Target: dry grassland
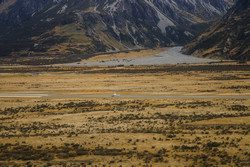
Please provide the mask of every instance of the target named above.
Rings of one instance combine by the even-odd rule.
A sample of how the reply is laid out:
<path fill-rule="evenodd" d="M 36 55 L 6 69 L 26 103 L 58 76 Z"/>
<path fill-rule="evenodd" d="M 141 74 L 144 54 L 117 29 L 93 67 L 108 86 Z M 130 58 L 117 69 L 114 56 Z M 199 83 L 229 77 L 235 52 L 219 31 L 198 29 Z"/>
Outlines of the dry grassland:
<path fill-rule="evenodd" d="M 152 49 L 142 50 L 126 52 L 116 53 L 105 54 L 92 57 L 87 60 L 91 60 L 106 61 L 108 60 L 117 59 L 126 58 L 124 59 L 133 58 L 137 58 L 150 56 L 158 54 L 168 50 L 170 48 L 159 48 L 155 49 Z M 84 61 L 86 60 L 81 60 Z"/>
<path fill-rule="evenodd" d="M 249 166 L 250 154 L 249 138 L 250 114 L 250 99 L 246 97 L 250 96 L 250 70 L 248 65 L 243 66 L 235 64 L 229 64 L 228 66 L 218 65 L 214 66 L 196 65 L 125 67 L 80 67 L 30 68 L 28 73 L 24 68 L 11 69 L 7 68 L 0 68 L 0 95 L 17 94 L 22 94 L 22 97 L 0 97 L 0 166 L 127 166 Z M 58 96 L 36 97 L 25 97 L 25 94 L 55 94 Z M 96 98 L 77 98 L 72 95 L 96 95 Z M 110 97 L 113 93 L 121 94 L 121 97 Z M 207 98 L 193 98 L 201 95 Z M 163 95 L 173 96 L 165 99 Z M 101 95 L 111 95 L 105 98 Z M 132 95 L 141 95 L 136 97 Z"/>

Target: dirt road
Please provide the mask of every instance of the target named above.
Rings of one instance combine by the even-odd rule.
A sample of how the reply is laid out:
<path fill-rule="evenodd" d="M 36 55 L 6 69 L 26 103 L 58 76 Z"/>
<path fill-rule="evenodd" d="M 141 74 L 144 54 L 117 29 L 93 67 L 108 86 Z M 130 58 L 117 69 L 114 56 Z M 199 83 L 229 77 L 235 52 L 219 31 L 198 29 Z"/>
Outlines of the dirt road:
<path fill-rule="evenodd" d="M 112 94 L 97 94 L 93 95 L 79 94 L 30 94 L 24 93 L 22 94 L 0 94 L 0 98 L 21 98 L 19 97 L 27 98 L 31 97 L 32 98 L 124 98 L 141 99 L 139 98 L 145 99 L 149 98 L 170 99 L 250 99 L 250 95 L 198 95 L 200 94 L 194 95 L 163 95 L 143 94 L 136 94 L 122 95 L 122 94 L 118 97 L 112 97 Z"/>

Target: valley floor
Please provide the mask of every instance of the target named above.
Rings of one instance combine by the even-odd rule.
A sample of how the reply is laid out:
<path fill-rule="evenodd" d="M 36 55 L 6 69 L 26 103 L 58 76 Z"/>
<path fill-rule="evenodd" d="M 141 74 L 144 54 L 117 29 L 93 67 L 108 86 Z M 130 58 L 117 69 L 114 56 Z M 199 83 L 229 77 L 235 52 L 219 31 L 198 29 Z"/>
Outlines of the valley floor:
<path fill-rule="evenodd" d="M 220 60 L 208 59 L 195 57 L 191 55 L 186 55 L 181 52 L 182 47 L 179 46 L 177 47 L 157 48 L 153 49 L 144 49 L 121 51 L 113 52 L 101 53 L 86 55 L 82 54 L 76 55 L 45 55 L 35 56 L 29 55 L 31 56 L 17 57 L 0 57 L 0 67 L 9 66 L 9 65 L 18 67 L 22 66 L 33 65 L 44 65 L 67 66 L 124 66 L 147 65 L 154 65 L 175 64 L 179 64 L 202 63 L 209 63 L 220 62 Z"/>
<path fill-rule="evenodd" d="M 171 64 L 175 64 L 196 63 L 204 63 L 213 62 L 217 62 L 220 60 L 207 59 L 195 57 L 188 55 L 182 54 L 181 51 L 182 47 L 172 47 L 170 48 L 166 48 L 166 51 L 158 53 L 156 52 L 157 54 L 148 52 L 148 50 L 142 51 L 138 53 L 134 52 L 125 54 L 110 54 L 106 56 L 102 55 L 101 55 L 84 60 L 83 60 L 79 62 L 67 64 L 63 64 L 61 65 L 78 66 L 120 66 L 147 65 L 156 65 Z"/>
<path fill-rule="evenodd" d="M 197 64 L 175 65 L 106 67 L 56 66 L 36 66 L 28 68 L 24 67 L 0 67 L 0 166 L 119 166 L 241 166 L 249 166 L 250 158 L 249 134 L 250 126 L 250 65 L 246 64 L 227 63 Z M 112 97 L 113 93 L 120 94 L 120 97 Z"/>

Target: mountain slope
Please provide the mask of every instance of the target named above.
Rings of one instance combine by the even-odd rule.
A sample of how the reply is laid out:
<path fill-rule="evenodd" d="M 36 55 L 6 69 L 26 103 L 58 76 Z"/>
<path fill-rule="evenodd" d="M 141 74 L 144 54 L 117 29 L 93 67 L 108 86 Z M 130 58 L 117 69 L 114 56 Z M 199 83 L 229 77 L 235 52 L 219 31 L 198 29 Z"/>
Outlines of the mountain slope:
<path fill-rule="evenodd" d="M 0 3 L 0 46 L 1 56 L 53 55 L 86 54 L 114 50 L 124 50 L 136 48 L 167 46 L 173 44 L 184 44 L 191 40 L 209 22 L 221 17 L 232 5 L 232 1 L 226 0 L 174 0 L 176 1 L 168 0 L 44 0 L 40 1 L 34 0 L 1 0 Z"/>
<path fill-rule="evenodd" d="M 240 0 L 223 18 L 212 26 L 204 33 L 192 42 L 184 47 L 183 51 L 188 54 L 195 53 L 196 56 L 203 57 L 222 59 L 245 60 L 250 60 L 250 4 L 250 0 Z"/>

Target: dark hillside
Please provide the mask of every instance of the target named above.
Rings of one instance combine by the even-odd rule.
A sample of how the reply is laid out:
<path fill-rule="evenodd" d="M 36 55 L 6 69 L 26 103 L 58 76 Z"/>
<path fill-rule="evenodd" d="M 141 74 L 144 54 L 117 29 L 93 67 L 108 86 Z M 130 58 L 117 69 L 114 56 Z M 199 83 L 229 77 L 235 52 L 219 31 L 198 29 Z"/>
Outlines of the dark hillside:
<path fill-rule="evenodd" d="M 250 0 L 241 0 L 219 21 L 213 25 L 204 33 L 194 40 L 190 44 L 186 45 L 183 51 L 188 54 L 192 54 L 193 53 L 197 56 L 202 57 L 222 59 L 245 60 L 250 60 L 250 4 Z"/>

